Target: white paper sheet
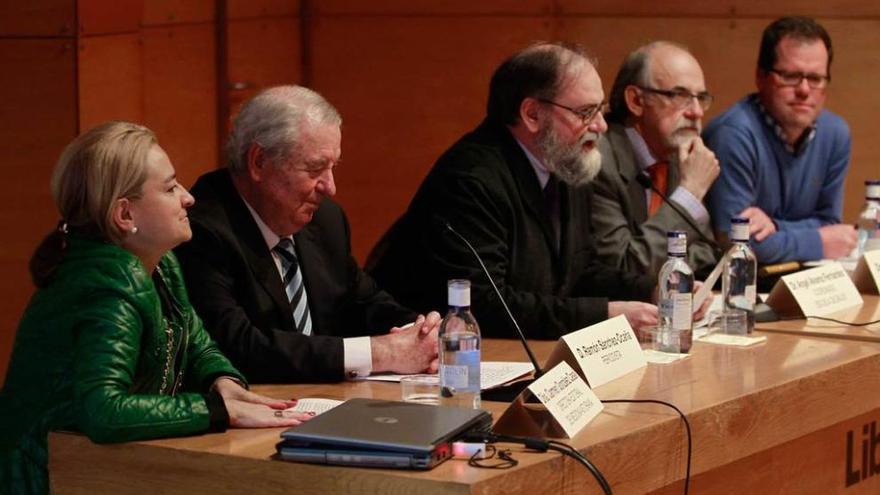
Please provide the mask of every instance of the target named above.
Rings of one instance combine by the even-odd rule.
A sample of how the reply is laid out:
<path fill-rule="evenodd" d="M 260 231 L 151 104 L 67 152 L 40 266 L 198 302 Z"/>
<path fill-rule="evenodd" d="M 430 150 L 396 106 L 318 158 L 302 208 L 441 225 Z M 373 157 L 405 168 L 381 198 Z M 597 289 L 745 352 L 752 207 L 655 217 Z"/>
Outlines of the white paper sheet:
<path fill-rule="evenodd" d="M 296 406 L 287 409 L 298 412 L 315 412 L 317 415 L 327 411 L 341 404 L 344 401 L 322 398 L 299 398 Z"/>
<path fill-rule="evenodd" d="M 486 390 L 500 386 L 510 381 L 523 376 L 533 371 L 534 369 L 531 363 L 523 362 L 507 362 L 483 361 L 481 364 L 481 390 Z M 399 382 L 402 377 L 409 375 L 393 374 L 374 374 L 362 379 L 366 380 L 377 381 Z"/>

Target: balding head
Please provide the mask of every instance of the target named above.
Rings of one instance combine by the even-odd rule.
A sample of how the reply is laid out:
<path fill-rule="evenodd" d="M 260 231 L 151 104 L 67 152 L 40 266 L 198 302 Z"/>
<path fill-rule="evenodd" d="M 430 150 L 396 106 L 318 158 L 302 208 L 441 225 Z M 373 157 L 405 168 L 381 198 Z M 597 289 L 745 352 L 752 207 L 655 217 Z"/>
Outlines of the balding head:
<path fill-rule="evenodd" d="M 626 57 L 619 70 L 613 84 L 609 101 L 610 111 L 606 118 L 609 123 L 625 124 L 631 113 L 626 103 L 625 92 L 628 86 L 649 87 L 656 87 L 656 70 L 666 70 L 662 68 L 652 67 L 657 60 L 662 64 L 671 59 L 691 60 L 699 69 L 699 64 L 683 45 L 668 41 L 655 41 L 635 49 Z"/>
<path fill-rule="evenodd" d="M 655 159 L 664 159 L 680 145 L 698 136 L 701 130 L 703 114 L 712 100 L 706 89 L 702 70 L 696 59 L 681 45 L 666 41 L 657 41 L 641 47 L 633 51 L 624 61 L 613 85 L 608 118 L 610 122 L 633 127 L 644 139 Z"/>

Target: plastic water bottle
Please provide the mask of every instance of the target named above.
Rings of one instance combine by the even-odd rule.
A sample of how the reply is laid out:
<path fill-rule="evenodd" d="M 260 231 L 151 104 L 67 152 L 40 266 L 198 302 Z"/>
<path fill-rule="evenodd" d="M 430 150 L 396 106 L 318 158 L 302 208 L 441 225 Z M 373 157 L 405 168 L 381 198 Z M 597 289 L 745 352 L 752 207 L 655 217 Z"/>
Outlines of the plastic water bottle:
<path fill-rule="evenodd" d="M 671 231 L 667 233 L 668 241 L 668 259 L 661 268 L 658 278 L 659 284 L 659 325 L 654 348 L 662 352 L 685 353 L 689 352 L 692 341 L 692 314 L 694 279 L 694 275 L 692 270 L 685 261 L 687 242 L 686 231 Z"/>
<path fill-rule="evenodd" d="M 865 180 L 866 194 L 866 200 L 865 205 L 861 211 L 857 222 L 858 236 L 857 250 L 854 254 L 853 258 L 860 258 L 866 250 L 871 250 L 879 241 L 871 241 L 880 238 L 880 202 L 880 180 Z"/>
<path fill-rule="evenodd" d="M 441 323 L 439 334 L 439 369 L 441 393 L 441 402 L 446 405 L 478 409 L 481 403 L 480 392 L 480 354 L 481 340 L 479 327 L 476 320 L 470 310 L 470 282 L 466 280 L 449 280 L 448 285 L 448 300 L 449 310 Z"/>
<path fill-rule="evenodd" d="M 722 277 L 722 292 L 723 312 L 722 316 L 728 324 L 736 324 L 743 328 L 730 328 L 725 325 L 724 332 L 732 334 L 749 334 L 753 332 L 755 320 L 756 282 L 757 260 L 748 243 L 749 239 L 749 218 L 734 217 L 731 221 L 731 228 L 730 237 L 732 244 L 726 255 L 727 261 L 724 266 Z"/>

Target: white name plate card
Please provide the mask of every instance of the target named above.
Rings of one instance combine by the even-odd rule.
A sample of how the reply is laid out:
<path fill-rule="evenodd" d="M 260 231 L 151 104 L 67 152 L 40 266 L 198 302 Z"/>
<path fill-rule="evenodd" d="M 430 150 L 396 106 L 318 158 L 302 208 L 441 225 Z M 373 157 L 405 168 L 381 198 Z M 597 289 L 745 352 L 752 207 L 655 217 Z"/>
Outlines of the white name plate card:
<path fill-rule="evenodd" d="M 530 385 L 529 389 L 544 405 L 554 420 L 564 431 L 567 437 L 571 438 L 579 432 L 596 416 L 601 412 L 604 406 L 599 399 L 578 374 L 566 362 L 561 362 Z"/>
<path fill-rule="evenodd" d="M 880 250 L 866 251 L 858 262 L 852 276 L 854 282 L 859 291 L 864 294 L 876 294 L 880 293 Z"/>
<path fill-rule="evenodd" d="M 591 388 L 595 388 L 626 374 L 647 365 L 646 358 L 634 333 L 625 316 L 621 315 L 565 335 L 560 338 L 549 359 L 546 367 L 550 367 L 562 361 L 568 362 L 573 368 L 578 369 Z"/>
<path fill-rule="evenodd" d="M 863 300 L 853 282 L 839 262 L 834 262 L 821 266 L 784 276 L 778 281 L 771 292 L 767 302 L 776 312 L 784 316 L 797 315 L 822 316 L 862 304 Z"/>

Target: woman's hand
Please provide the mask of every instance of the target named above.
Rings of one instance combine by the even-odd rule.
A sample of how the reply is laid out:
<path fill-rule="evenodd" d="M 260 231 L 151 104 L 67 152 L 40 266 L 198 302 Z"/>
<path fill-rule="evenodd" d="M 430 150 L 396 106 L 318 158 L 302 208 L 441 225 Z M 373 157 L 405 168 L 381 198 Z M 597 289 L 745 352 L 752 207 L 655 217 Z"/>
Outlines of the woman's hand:
<path fill-rule="evenodd" d="M 216 379 L 212 387 L 223 397 L 224 401 L 235 400 L 248 403 L 260 404 L 279 410 L 287 409 L 296 405 L 296 399 L 287 400 L 270 398 L 249 391 L 245 389 L 236 381 L 228 377 L 221 377 Z"/>
<path fill-rule="evenodd" d="M 230 426 L 242 428 L 275 427 L 294 426 L 313 417 L 315 413 L 303 412 L 296 412 L 289 409 L 296 405 L 296 399 L 286 400 L 269 398 L 246 390 L 236 381 L 228 377 L 222 377 L 215 380 L 213 386 L 223 399 L 230 418 Z"/>
<path fill-rule="evenodd" d="M 298 412 L 291 410 L 273 409 L 266 405 L 232 399 L 227 399 L 225 403 L 230 419 L 230 426 L 240 428 L 284 427 L 298 425 L 314 416 L 314 413 Z"/>

